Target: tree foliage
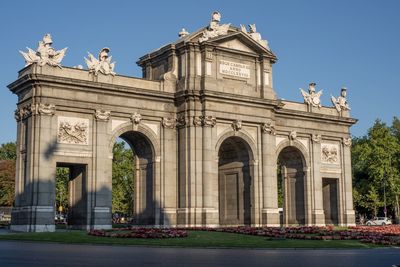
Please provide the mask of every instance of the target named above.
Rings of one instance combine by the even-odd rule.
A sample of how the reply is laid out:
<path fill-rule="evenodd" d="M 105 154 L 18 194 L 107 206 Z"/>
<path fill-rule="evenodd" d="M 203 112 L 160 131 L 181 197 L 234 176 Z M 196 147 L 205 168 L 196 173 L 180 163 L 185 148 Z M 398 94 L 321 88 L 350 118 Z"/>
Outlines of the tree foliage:
<path fill-rule="evenodd" d="M 15 161 L 13 160 L 0 160 L 0 206 L 12 206 L 14 200 L 14 196 L 15 188 L 14 189 L 15 181 Z"/>
<path fill-rule="evenodd" d="M 14 142 L 7 142 L 9 143 L 5 143 L 0 146 L 0 160 L 16 160 L 16 143 Z"/>
<path fill-rule="evenodd" d="M 355 138 L 353 143 L 352 154 L 352 162 L 354 178 L 354 201 L 356 208 L 360 213 L 378 215 L 384 205 L 386 195 L 386 202 L 389 213 L 394 215 L 397 219 L 399 215 L 400 177 L 400 120 L 395 116 L 391 127 L 377 119 L 374 124 L 369 130 L 367 135 L 360 138 Z"/>
<path fill-rule="evenodd" d="M 112 212 L 124 213 L 125 214 L 132 215 L 134 206 L 134 189 L 135 179 L 134 172 L 135 168 L 134 159 L 134 154 L 130 148 L 125 147 L 125 142 L 115 142 L 113 149 L 112 179 Z"/>
<path fill-rule="evenodd" d="M 1 145 L 0 148 L 0 206 L 12 206 L 14 198 L 15 190 L 15 174 L 16 166 L 15 168 L 16 156 L 16 142 L 9 142 Z"/>
<path fill-rule="evenodd" d="M 56 180 L 55 184 L 56 190 L 56 207 L 58 212 L 61 205 L 63 210 L 64 211 L 68 210 L 69 206 L 69 200 L 68 202 L 69 197 L 68 192 L 68 185 L 70 178 L 70 169 L 66 167 L 58 167 L 56 171 Z"/>

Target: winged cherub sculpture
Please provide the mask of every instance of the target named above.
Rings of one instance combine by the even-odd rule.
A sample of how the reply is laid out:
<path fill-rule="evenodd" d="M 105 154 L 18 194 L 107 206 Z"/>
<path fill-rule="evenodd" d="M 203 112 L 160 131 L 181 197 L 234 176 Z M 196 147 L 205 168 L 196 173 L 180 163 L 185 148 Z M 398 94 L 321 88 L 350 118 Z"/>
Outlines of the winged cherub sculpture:
<path fill-rule="evenodd" d="M 66 52 L 67 48 L 62 49 L 57 51 L 51 46 L 53 42 L 50 34 L 46 34 L 43 38 L 39 43 L 37 50 L 38 51 L 34 51 L 27 46 L 28 52 L 19 51 L 25 59 L 25 66 L 36 63 L 41 66 L 48 65 L 61 68 L 61 62 Z"/>
<path fill-rule="evenodd" d="M 90 53 L 88 51 L 88 58 L 85 57 L 85 61 L 88 67 L 90 73 L 92 73 L 96 76 L 97 76 L 99 72 L 104 74 L 106 75 L 110 74 L 114 76 L 116 73 L 114 72 L 115 62 L 111 63 L 112 57 L 113 56 L 107 56 L 110 51 L 110 49 L 106 47 L 105 47 L 100 52 L 97 59 Z"/>
<path fill-rule="evenodd" d="M 315 90 L 316 83 L 313 83 L 313 82 L 309 84 L 309 91 L 308 93 L 301 88 L 300 89 L 302 95 L 304 99 L 304 102 L 311 106 L 321 108 L 321 104 L 320 97 L 322 94 L 323 89 L 316 93 Z"/>

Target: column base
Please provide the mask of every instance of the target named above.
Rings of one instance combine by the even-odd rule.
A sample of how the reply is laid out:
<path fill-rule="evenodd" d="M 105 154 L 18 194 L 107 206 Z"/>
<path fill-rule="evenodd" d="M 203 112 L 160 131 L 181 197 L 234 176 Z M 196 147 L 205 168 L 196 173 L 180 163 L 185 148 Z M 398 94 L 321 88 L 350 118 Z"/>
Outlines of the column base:
<path fill-rule="evenodd" d="M 263 226 L 274 227 L 279 227 L 280 225 L 279 212 L 278 208 L 265 208 L 263 209 L 262 210 L 262 224 Z"/>
<path fill-rule="evenodd" d="M 326 225 L 325 221 L 325 217 L 324 210 L 314 210 L 313 215 L 313 225 L 316 226 L 324 226 Z"/>
<path fill-rule="evenodd" d="M 175 208 L 165 208 L 161 211 L 163 220 L 162 221 L 162 226 L 170 226 L 175 227 L 177 224 L 177 209 Z"/>
<path fill-rule="evenodd" d="M 54 224 L 44 225 L 36 225 L 32 224 L 28 225 L 15 225 L 15 224 L 10 226 L 10 230 L 12 231 L 19 232 L 55 232 L 55 226 Z"/>

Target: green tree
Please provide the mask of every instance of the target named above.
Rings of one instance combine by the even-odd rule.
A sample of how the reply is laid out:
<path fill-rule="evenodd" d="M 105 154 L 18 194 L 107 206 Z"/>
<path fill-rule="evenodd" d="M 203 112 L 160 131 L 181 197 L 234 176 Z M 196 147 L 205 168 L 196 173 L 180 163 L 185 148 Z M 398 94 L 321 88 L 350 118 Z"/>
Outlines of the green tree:
<path fill-rule="evenodd" d="M 134 189 L 135 179 L 134 172 L 135 168 L 134 161 L 134 155 L 131 149 L 125 147 L 125 142 L 115 142 L 113 149 L 112 179 L 112 213 L 116 212 L 125 213 L 131 216 L 133 211 L 134 205 Z"/>
<path fill-rule="evenodd" d="M 11 206 L 13 205 L 15 190 L 14 186 L 15 184 L 15 161 L 13 160 L 0 160 L 0 206 Z"/>
<path fill-rule="evenodd" d="M 0 150 L 0 160 L 16 160 L 16 143 L 14 142 L 9 142 L 1 145 Z"/>
<path fill-rule="evenodd" d="M 1 145 L 0 148 L 0 206 L 12 206 L 14 198 L 15 190 L 15 175 L 16 153 L 16 142 L 9 142 Z"/>
<path fill-rule="evenodd" d="M 62 206 L 64 211 L 67 211 L 69 207 L 68 198 L 69 200 L 68 189 L 68 185 L 70 178 L 70 172 L 69 168 L 65 167 L 58 167 L 56 171 L 56 180 L 55 184 L 56 190 L 56 207 L 58 212 L 59 207 Z"/>
<path fill-rule="evenodd" d="M 400 184 L 399 175 L 399 164 L 400 142 L 395 133 L 395 128 L 397 124 L 395 119 L 391 128 L 384 123 L 377 119 L 373 126 L 369 130 L 367 136 L 359 138 L 355 138 L 352 153 L 352 159 L 354 179 L 354 190 L 360 197 L 356 199 L 355 204 L 357 209 L 362 211 L 371 212 L 377 215 L 379 207 L 384 206 L 384 196 L 386 192 L 386 205 L 393 211 L 396 218 L 399 216 L 398 208 L 399 188 Z"/>

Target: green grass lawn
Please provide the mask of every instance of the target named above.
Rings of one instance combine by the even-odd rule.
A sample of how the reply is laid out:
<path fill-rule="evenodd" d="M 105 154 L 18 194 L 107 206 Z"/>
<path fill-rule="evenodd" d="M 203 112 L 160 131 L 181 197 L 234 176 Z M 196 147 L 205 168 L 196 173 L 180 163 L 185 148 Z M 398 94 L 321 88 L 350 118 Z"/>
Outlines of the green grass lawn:
<path fill-rule="evenodd" d="M 283 240 L 273 240 L 263 237 L 229 233 L 200 231 L 189 231 L 189 236 L 185 238 L 152 239 L 119 238 L 97 237 L 88 235 L 85 231 L 60 231 L 52 233 L 13 233 L 0 235 L 0 240 L 14 240 L 37 241 L 46 242 L 95 244 L 118 245 L 153 246 L 166 246 L 216 248 L 228 247 L 237 248 L 371 248 L 379 246 L 371 244 L 367 244 L 352 240 L 293 240 L 289 239 Z"/>

